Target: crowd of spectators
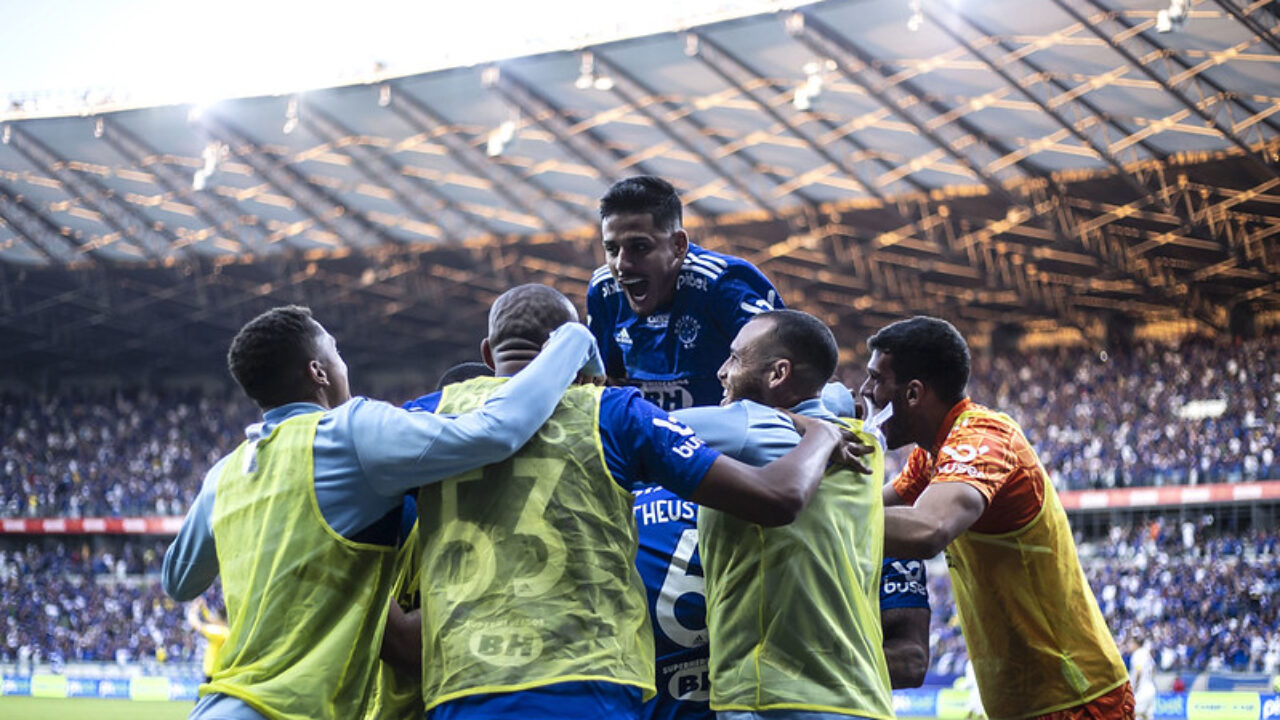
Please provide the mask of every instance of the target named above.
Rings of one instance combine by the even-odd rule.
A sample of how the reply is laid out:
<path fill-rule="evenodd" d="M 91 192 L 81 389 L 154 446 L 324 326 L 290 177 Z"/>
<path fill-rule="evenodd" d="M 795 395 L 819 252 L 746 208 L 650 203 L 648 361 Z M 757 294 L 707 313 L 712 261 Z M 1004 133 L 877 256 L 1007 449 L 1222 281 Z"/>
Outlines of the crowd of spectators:
<path fill-rule="evenodd" d="M 243 439 L 244 427 L 256 417 L 251 403 L 229 390 L 223 393 L 120 393 L 101 397 L 67 394 L 44 397 L 7 395 L 0 400 L 0 517 L 181 516 L 193 498 L 206 471 L 221 456 Z"/>
<path fill-rule="evenodd" d="M 1009 413 L 1020 423 L 1061 490 L 1280 478 L 1280 332 L 1249 341 L 1193 338 L 1176 347 L 1143 343 L 1128 351 L 1109 355 L 1069 347 L 993 357 L 978 352 L 969 391 L 974 400 Z M 0 398 L 0 517 L 174 516 L 183 514 L 208 467 L 242 440 L 244 427 L 256 419 L 256 409 L 230 386 L 219 392 L 119 392 L 103 396 L 66 393 L 53 396 L 9 395 Z M 1205 416 L 1184 416 L 1191 401 L 1225 401 L 1220 414 L 1210 405 Z M 861 368 L 846 368 L 843 379 L 855 388 L 861 381 Z M 886 472 L 895 473 L 904 457 L 901 451 L 889 459 Z"/>
<path fill-rule="evenodd" d="M 1252 340 L 1191 337 L 1174 346 L 1149 342 L 1111 353 L 1075 347 L 1054 348 L 1011 354 L 975 352 L 968 392 L 974 401 L 1007 413 L 1019 423 L 1060 490 L 1232 482 L 1280 478 L 1280 332 L 1274 331 Z M 841 368 L 841 380 L 856 389 L 865 375 L 861 364 Z M 905 463 L 906 451 L 896 451 L 887 458 L 886 472 L 891 478 Z"/>
<path fill-rule="evenodd" d="M 46 663 L 56 666 L 70 662 L 159 663 L 200 658 L 197 638 L 185 622 L 183 608 L 164 594 L 157 577 L 168 539 L 147 539 L 124 541 L 115 552 L 107 550 L 92 551 L 87 543 L 59 542 L 51 546 L 30 542 L 0 553 L 0 663 L 15 663 L 20 669 Z"/>
<path fill-rule="evenodd" d="M 1079 544 L 1081 562 L 1112 633 L 1126 656 L 1134 642 L 1148 641 L 1160 672 L 1238 671 L 1280 674 L 1280 531 L 1217 531 L 1212 514 L 1194 521 L 1170 522 L 1160 519 L 1113 527 L 1107 538 Z M 966 656 L 947 576 L 940 569 L 930 577 L 932 670 L 939 675 L 962 674 Z"/>

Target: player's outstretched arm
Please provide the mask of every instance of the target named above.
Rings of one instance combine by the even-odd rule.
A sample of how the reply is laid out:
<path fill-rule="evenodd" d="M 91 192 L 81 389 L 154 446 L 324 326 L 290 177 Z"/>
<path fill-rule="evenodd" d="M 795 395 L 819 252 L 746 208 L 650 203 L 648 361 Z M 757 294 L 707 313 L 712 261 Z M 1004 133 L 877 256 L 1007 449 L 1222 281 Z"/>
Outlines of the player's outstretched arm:
<path fill-rule="evenodd" d="M 853 462 L 864 452 L 865 447 L 854 434 L 823 421 L 793 415 L 798 430 L 804 434 L 800 443 L 784 456 L 762 467 L 752 467 L 722 455 L 717 458 L 690 498 L 695 502 L 764 526 L 780 526 L 792 522 L 810 501 L 820 482 L 829 460 Z"/>
<path fill-rule="evenodd" d="M 353 431 L 361 464 L 380 495 L 397 496 L 406 490 L 450 477 L 485 465 L 503 461 L 525 444 L 551 415 L 565 390 L 582 374 L 592 377 L 603 377 L 603 369 L 593 337 L 581 323 L 567 323 L 556 330 L 534 360 L 473 411 L 450 418 L 429 413 L 411 412 L 381 403 L 365 403 L 360 410 L 359 427 Z"/>
<path fill-rule="evenodd" d="M 926 559 L 935 556 L 975 522 L 986 509 L 987 500 L 977 489 L 963 482 L 933 483 L 922 493 L 913 506 L 885 507 L 885 555 L 906 559 Z"/>
<path fill-rule="evenodd" d="M 880 613 L 883 632 L 883 650 L 887 664 L 892 688 L 914 688 L 923 685 L 929 662 L 929 641 L 930 607 L 920 607 L 883 609 Z"/>
<path fill-rule="evenodd" d="M 218 574 L 219 568 L 212 530 L 212 523 L 216 478 L 220 476 L 226 461 L 224 457 L 207 472 L 201 491 L 189 510 L 177 535 L 166 551 L 161 570 L 162 586 L 168 595 L 178 601 L 188 601 L 196 598 L 210 586 Z"/>

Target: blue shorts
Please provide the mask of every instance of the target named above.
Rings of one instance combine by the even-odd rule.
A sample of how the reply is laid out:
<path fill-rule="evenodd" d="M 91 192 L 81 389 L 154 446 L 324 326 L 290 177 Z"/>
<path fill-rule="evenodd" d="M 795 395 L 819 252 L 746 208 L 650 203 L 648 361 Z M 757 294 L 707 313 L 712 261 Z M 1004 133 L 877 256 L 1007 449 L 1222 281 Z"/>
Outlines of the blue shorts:
<path fill-rule="evenodd" d="M 609 718 L 639 718 L 642 706 L 642 690 L 637 687 L 606 682 L 564 682 L 514 692 L 473 695 L 442 703 L 426 713 L 430 720 L 518 720 L 544 718 L 551 720 L 563 720 Z"/>

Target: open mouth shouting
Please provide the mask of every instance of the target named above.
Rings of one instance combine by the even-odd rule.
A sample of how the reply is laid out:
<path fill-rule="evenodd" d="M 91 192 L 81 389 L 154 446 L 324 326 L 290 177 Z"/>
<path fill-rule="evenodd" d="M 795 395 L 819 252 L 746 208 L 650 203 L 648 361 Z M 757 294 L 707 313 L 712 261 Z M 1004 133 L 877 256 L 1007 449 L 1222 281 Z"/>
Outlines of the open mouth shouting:
<path fill-rule="evenodd" d="M 638 313 L 643 309 L 647 307 L 646 302 L 650 296 L 650 282 L 648 278 L 632 276 L 621 278 L 619 282 L 627 296 L 628 299 L 634 310 Z"/>

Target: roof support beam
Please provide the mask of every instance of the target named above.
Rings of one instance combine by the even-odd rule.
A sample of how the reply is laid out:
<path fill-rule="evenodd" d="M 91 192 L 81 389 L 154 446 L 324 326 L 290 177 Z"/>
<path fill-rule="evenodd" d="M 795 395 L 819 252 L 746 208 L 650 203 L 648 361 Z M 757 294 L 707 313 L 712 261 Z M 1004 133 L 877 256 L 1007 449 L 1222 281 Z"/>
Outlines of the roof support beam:
<path fill-rule="evenodd" d="M 811 137 L 755 91 L 736 78 L 734 74 L 744 74 L 752 78 L 759 78 L 763 75 L 705 35 L 690 31 L 687 35 L 687 44 L 692 55 L 700 60 L 705 66 L 776 122 L 783 126 L 791 135 L 804 142 L 809 149 L 854 183 L 862 191 L 882 201 L 887 200 L 880 191 L 863 181 L 853 169 L 837 155 Z"/>
<path fill-rule="evenodd" d="M 102 139 L 124 158 L 140 168 L 151 170 L 155 175 L 157 183 L 176 198 L 188 201 L 194 206 L 203 220 L 240 243 L 242 247 L 255 254 L 264 254 L 269 250 L 266 235 L 258 225 L 246 221 L 235 204 L 215 193 L 206 193 L 193 189 L 189 179 L 163 162 L 161 155 L 117 121 L 100 118 L 103 128 Z"/>
<path fill-rule="evenodd" d="M 1139 197 L 1150 196 L 1152 192 L 1129 173 L 1122 165 L 1107 149 L 1096 142 L 1076 124 L 1071 122 L 1062 114 L 1050 106 L 1027 87 L 1028 84 L 1016 78 L 966 39 L 963 35 L 951 28 L 949 24 L 929 11 L 923 11 L 933 27 L 937 27 L 1000 78 L 1009 86 L 1020 93 L 1065 130 L 1086 146 L 1109 165 L 1116 173 Z"/>
<path fill-rule="evenodd" d="M 0 217 L 51 262 L 66 266 L 88 258 L 81 258 L 77 252 L 78 246 L 68 237 L 64 235 L 59 227 L 6 185 L 0 184 Z"/>
<path fill-rule="evenodd" d="M 309 183 L 297 172 L 286 165 L 270 160 L 258 150 L 257 143 L 242 132 L 215 116 L 211 110 L 207 110 L 199 116 L 198 122 L 208 133 L 228 146 L 231 152 L 254 170 L 264 181 L 293 202 L 316 223 L 330 231 L 342 241 L 358 249 L 368 249 L 391 241 L 357 211 L 345 207 L 323 190 Z"/>
<path fill-rule="evenodd" d="M 961 165 L 994 193 L 1013 203 L 1019 201 L 999 180 L 977 165 L 970 156 L 942 136 L 941 130 L 953 123 L 980 145 L 1001 156 L 1011 155 L 1011 148 L 988 136 L 965 118 L 959 115 L 944 123 L 945 116 L 956 112 L 928 99 L 908 80 L 894 81 L 877 68 L 872 58 L 837 31 L 806 13 L 796 12 L 787 20 L 788 30 L 815 54 L 836 59 L 838 68 L 844 78 L 859 87 L 883 106 L 916 129 L 919 133 Z M 1023 177 L 1034 177 L 1043 173 L 1023 158 L 1016 162 Z M 922 119 L 915 113 L 926 110 L 930 117 Z"/>
<path fill-rule="evenodd" d="M 522 176 L 503 164 L 490 158 L 457 133 L 457 128 L 424 102 L 406 92 L 392 89 L 388 107 L 412 127 L 437 139 L 444 145 L 450 158 L 476 177 L 488 182 L 496 194 L 526 214 L 543 219 L 547 226 L 559 233 L 586 221 L 594 222 L 594 218 L 586 218 L 580 209 L 553 195 L 536 180 Z M 557 211 L 554 218 L 547 213 L 553 209 Z"/>
<path fill-rule="evenodd" d="M 744 150 L 736 154 L 738 160 L 746 163 L 745 172 L 733 172 L 699 146 L 708 136 L 706 127 L 689 114 L 690 109 L 681 107 L 661 98 L 650 88 L 629 72 L 598 51 L 593 51 L 596 63 L 604 68 L 614 81 L 612 92 L 649 121 L 663 134 L 687 152 L 695 156 L 727 185 L 735 190 L 743 199 L 759 209 L 776 215 L 780 213 L 777 203 L 766 196 L 767 191 L 758 190 L 749 184 L 751 179 L 764 175 L 750 156 Z M 676 131 L 673 124 L 651 107 L 659 104 L 674 114 L 693 130 L 694 139 Z M 808 205 L 813 202 L 802 194 L 797 193 Z"/>
<path fill-rule="evenodd" d="M 1161 87 L 1167 94 L 1210 127 L 1214 128 L 1223 138 L 1239 149 L 1264 172 L 1274 177 L 1280 177 L 1280 172 L 1268 159 L 1253 152 L 1247 143 L 1229 127 L 1224 127 L 1198 103 L 1194 102 L 1153 69 L 1157 63 L 1145 63 L 1126 48 L 1116 38 L 1109 35 L 1079 12 L 1071 3 L 1064 0 L 1052 0 L 1061 10 L 1078 22 L 1083 24 L 1089 31 L 1104 42 L 1130 65 Z M 1117 12 L 1105 8 L 1094 0 L 1084 0 L 1089 4 L 1122 27 L 1126 36 L 1140 38 L 1165 58 L 1179 64 L 1186 70 L 1191 69 L 1181 58 L 1155 43 L 1121 19 Z M 1197 74 L 1190 78 L 1192 83 L 1202 82 L 1216 91 L 1217 96 L 1226 101 L 1234 96 L 1208 78 Z M 1234 103 L 1248 112 L 1251 118 L 1261 114 L 1245 105 L 1237 98 Z M 1212 95 L 1201 92 L 1201 96 Z M 1258 132 L 1261 140 L 1261 131 L 1259 127 Z"/>
<path fill-rule="evenodd" d="M 499 234 L 493 227 L 466 214 L 435 188 L 419 179 L 406 177 L 399 166 L 381 154 L 366 147 L 353 137 L 353 133 L 314 105 L 303 105 L 298 115 L 299 122 L 311 132 L 351 158 L 357 171 L 373 184 L 387 183 L 397 203 L 420 223 L 439 227 L 444 240 L 455 242 L 466 233 L 460 225 L 471 226 L 482 233 Z M 442 210 L 448 213 L 455 221 L 446 224 Z M 428 196 L 433 200 L 433 204 L 425 201 Z"/>
<path fill-rule="evenodd" d="M 10 145 L 44 173 L 57 179 L 70 189 L 71 193 L 100 213 L 104 222 L 123 237 L 137 243 L 144 253 L 154 260 L 170 262 L 176 259 L 175 242 L 173 238 L 154 229 L 152 221 L 126 205 L 116 198 L 114 192 L 69 168 L 66 161 L 33 136 L 24 131 L 16 124 L 10 124 Z"/>
<path fill-rule="evenodd" d="M 1273 0 L 1258 0 L 1242 10 L 1233 0 L 1214 0 L 1216 4 L 1249 30 L 1260 40 L 1280 55 L 1280 41 L 1276 36 L 1277 23 L 1274 18 L 1269 29 L 1262 22 L 1257 19 L 1257 15 L 1263 15 L 1262 10 L 1272 4 Z"/>

